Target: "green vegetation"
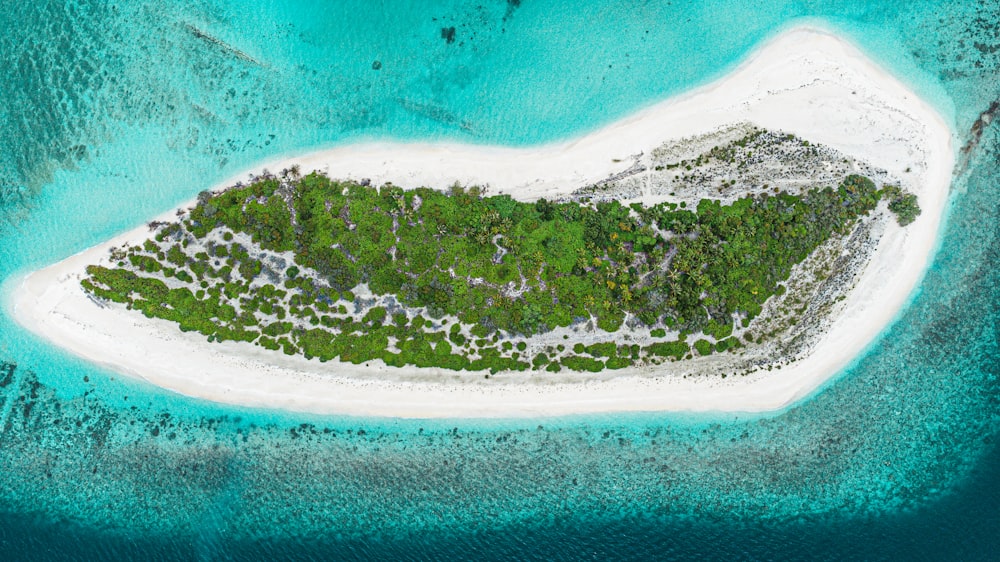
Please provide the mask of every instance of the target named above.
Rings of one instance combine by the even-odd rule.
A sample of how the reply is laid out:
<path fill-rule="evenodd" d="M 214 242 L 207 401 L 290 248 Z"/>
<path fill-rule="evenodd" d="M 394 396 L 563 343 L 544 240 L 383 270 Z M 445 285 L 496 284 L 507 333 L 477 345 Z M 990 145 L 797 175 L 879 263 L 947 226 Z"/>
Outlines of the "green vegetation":
<path fill-rule="evenodd" d="M 682 358 L 691 353 L 686 334 L 705 334 L 693 345 L 699 355 L 740 347 L 733 326 L 746 326 L 799 262 L 835 233 L 847 233 L 857 218 L 873 209 L 882 194 L 867 177 L 849 176 L 839 187 L 813 190 L 799 197 L 783 193 L 741 199 L 730 205 L 703 199 L 694 211 L 668 202 L 648 208 L 611 202 L 518 202 L 507 196 L 482 197 L 478 190 L 454 186 L 446 193 L 424 188 L 406 191 L 389 184 L 378 188 L 311 175 L 261 178 L 218 194 L 201 194 L 198 205 L 177 224 L 164 225 L 143 246 L 118 250 L 118 268 L 90 267 L 82 286 L 92 294 L 179 324 L 181 330 L 199 332 L 212 341 L 245 341 L 288 354 L 361 363 L 379 359 L 390 365 L 497 371 L 529 369 L 595 371 Z M 628 318 L 655 341 L 679 332 L 680 337 L 643 346 L 606 342 L 553 347 L 536 338 L 557 328 L 591 324 L 607 332 L 617 332 Z"/>
<path fill-rule="evenodd" d="M 710 355 L 714 349 L 710 341 L 702 339 L 695 342 L 693 346 L 700 356 L 705 356 Z"/>
<path fill-rule="evenodd" d="M 884 186 L 882 190 L 882 196 L 889 201 L 888 208 L 896 215 L 897 221 L 901 226 L 906 226 L 912 223 L 921 212 L 918 204 L 916 195 L 902 190 L 896 186 Z"/>

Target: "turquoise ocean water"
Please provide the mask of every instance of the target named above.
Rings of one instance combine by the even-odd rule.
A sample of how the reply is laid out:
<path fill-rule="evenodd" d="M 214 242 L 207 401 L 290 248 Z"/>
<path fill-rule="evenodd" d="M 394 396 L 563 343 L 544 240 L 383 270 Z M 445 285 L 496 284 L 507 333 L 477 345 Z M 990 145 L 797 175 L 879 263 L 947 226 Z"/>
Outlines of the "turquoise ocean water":
<path fill-rule="evenodd" d="M 821 393 L 781 413 L 762 416 L 686 416 L 651 414 L 508 421 L 413 421 L 321 417 L 221 406 L 175 396 L 66 356 L 0 317 L 0 548 L 1 559 L 613 559 L 701 556 L 708 558 L 992 558 L 1000 547 L 1000 384 L 1000 272 L 1000 134 L 989 126 L 956 180 L 939 252 L 908 308 L 871 348 Z M 763 40 L 788 26 L 809 21 L 838 31 L 918 91 L 948 118 L 961 145 L 976 118 L 1000 95 L 1000 5 L 989 1 L 560 2 L 541 0 L 469 2 L 169 1 L 37 1 L 0 4 L 0 281 L 62 258 L 146 220 L 260 160 L 369 138 L 432 139 L 527 145 L 575 136 L 723 74 Z"/>

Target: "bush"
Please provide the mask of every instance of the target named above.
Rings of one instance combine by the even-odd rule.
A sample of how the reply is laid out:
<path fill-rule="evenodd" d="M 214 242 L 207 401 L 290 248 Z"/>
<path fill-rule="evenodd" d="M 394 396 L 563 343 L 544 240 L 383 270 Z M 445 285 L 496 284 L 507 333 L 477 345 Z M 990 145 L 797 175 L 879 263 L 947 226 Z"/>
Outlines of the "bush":
<path fill-rule="evenodd" d="M 568 356 L 561 359 L 562 366 L 575 371 L 600 372 L 605 366 L 604 362 L 586 357 L 576 356 Z"/>
<path fill-rule="evenodd" d="M 665 357 L 671 357 L 675 359 L 680 359 L 690 351 L 689 345 L 682 341 L 677 341 L 673 342 L 667 342 L 655 343 L 644 349 L 652 356 Z"/>
<path fill-rule="evenodd" d="M 694 349 L 702 356 L 706 356 L 711 354 L 713 350 L 713 346 L 708 340 L 700 339 L 693 344 Z"/>
<path fill-rule="evenodd" d="M 896 216 L 897 221 L 900 226 L 906 226 L 915 221 L 917 217 L 921 214 L 921 210 L 918 204 L 916 195 L 909 193 L 904 193 L 889 203 L 888 207 Z"/>
<path fill-rule="evenodd" d="M 731 335 L 733 330 L 732 324 L 730 323 L 717 322 L 717 321 L 713 319 L 708 322 L 704 330 L 704 333 L 711 336 L 717 340 L 723 339 Z"/>

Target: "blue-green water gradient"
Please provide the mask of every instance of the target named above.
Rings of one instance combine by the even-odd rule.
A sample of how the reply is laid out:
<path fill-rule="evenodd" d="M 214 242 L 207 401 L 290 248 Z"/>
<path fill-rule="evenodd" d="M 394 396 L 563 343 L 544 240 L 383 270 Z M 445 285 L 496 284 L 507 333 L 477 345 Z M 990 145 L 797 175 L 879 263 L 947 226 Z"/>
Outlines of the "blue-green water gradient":
<path fill-rule="evenodd" d="M 997 547 L 998 419 L 998 259 L 1000 154 L 996 129 L 989 126 L 956 181 L 940 250 L 913 300 L 894 325 L 842 377 L 811 399 L 774 416 L 684 416 L 653 414 L 504 421 L 407 421 L 318 417 L 220 406 L 176 396 L 65 356 L 0 316 L 0 545 L 5 559 L 378 558 L 627 558 L 710 555 L 720 558 L 940 558 L 986 558 Z M 917 90 L 945 115 L 963 144 L 974 121 L 1000 94 L 1000 7 L 990 2 L 555 2 L 551 1 L 437 2 L 118 2 L 52 0 L 0 6 L 0 148 L 0 280 L 59 259 L 133 226 L 262 159 L 369 138 L 436 139 L 527 145 L 578 135 L 725 73 L 760 42 L 789 25 L 809 21 L 843 34 Z"/>

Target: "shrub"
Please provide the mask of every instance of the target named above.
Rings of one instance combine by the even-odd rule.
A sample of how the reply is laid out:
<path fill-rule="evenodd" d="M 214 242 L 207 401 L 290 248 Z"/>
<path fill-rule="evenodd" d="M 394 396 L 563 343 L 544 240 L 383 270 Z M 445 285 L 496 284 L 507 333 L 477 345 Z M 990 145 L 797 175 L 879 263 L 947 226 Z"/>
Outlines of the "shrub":
<path fill-rule="evenodd" d="M 896 216 L 897 221 L 900 226 L 906 226 L 915 221 L 917 217 L 921 214 L 921 210 L 918 204 L 916 195 L 909 193 L 905 193 L 900 196 L 889 203 L 888 207 Z"/>
<path fill-rule="evenodd" d="M 708 340 L 700 339 L 693 344 L 694 349 L 698 352 L 699 355 L 704 356 L 710 355 L 712 353 L 713 347 L 711 343 Z"/>
<path fill-rule="evenodd" d="M 665 342 L 655 343 L 644 349 L 651 355 L 661 357 L 671 357 L 675 359 L 680 359 L 690 351 L 689 345 L 681 341 Z"/>

